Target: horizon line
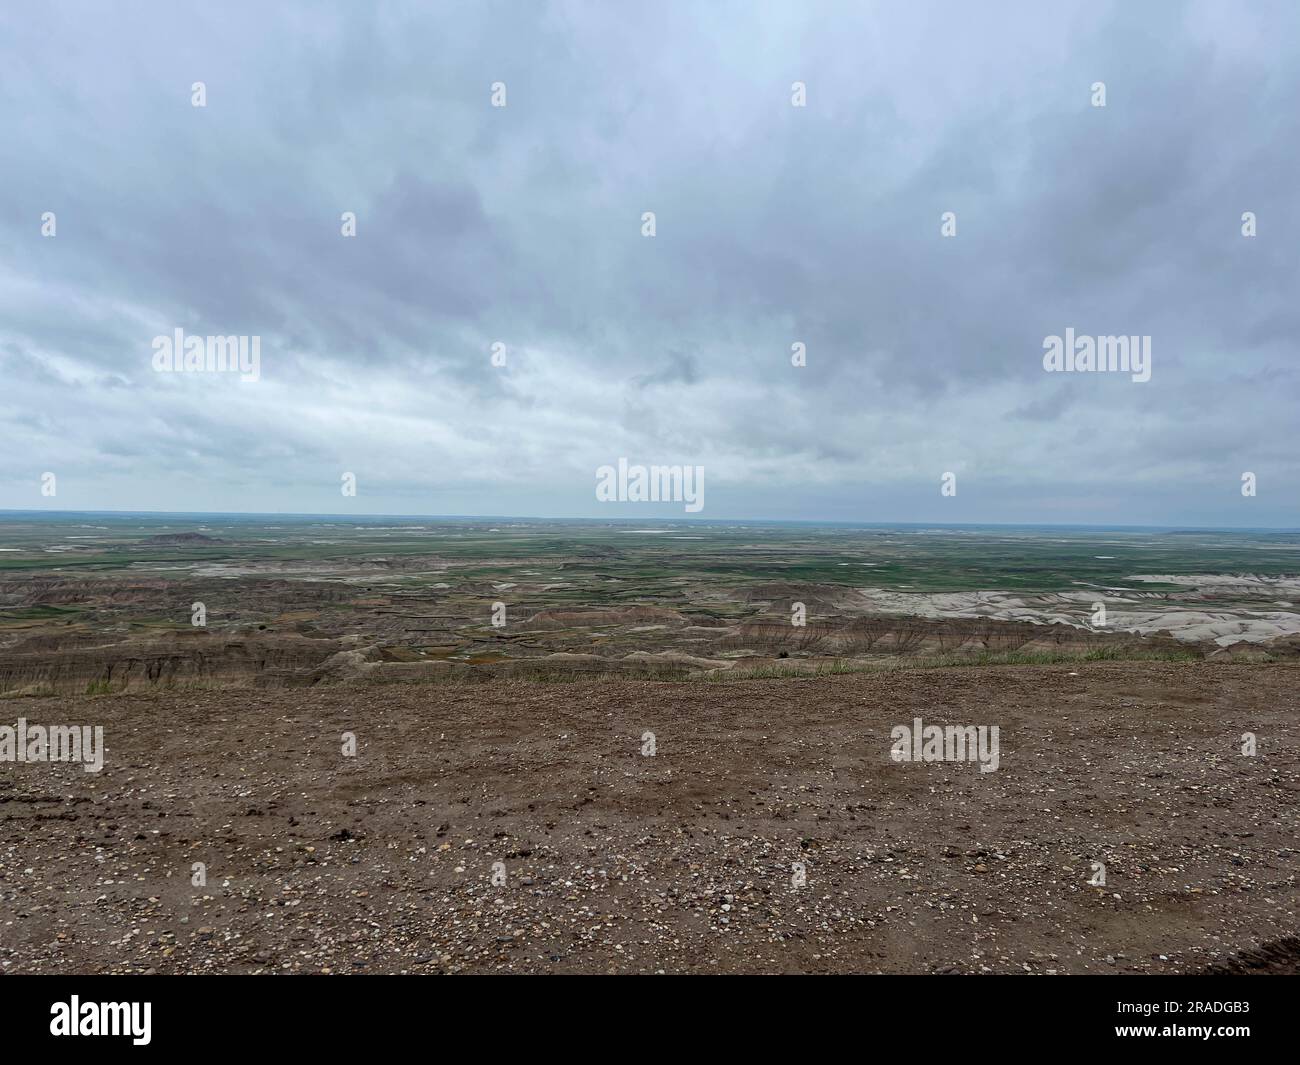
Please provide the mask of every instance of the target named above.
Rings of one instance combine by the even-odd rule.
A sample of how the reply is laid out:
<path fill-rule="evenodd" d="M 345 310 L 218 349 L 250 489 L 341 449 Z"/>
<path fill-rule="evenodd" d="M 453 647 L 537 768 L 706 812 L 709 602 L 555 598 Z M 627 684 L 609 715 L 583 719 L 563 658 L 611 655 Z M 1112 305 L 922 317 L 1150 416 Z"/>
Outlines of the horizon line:
<path fill-rule="evenodd" d="M 29 510 L 0 508 L 0 521 L 10 516 L 73 515 L 160 516 L 182 518 L 325 518 L 353 521 L 373 519 L 411 519 L 425 521 L 507 521 L 595 523 L 618 522 L 654 522 L 680 524 L 760 524 L 828 526 L 839 525 L 895 527 L 903 526 L 973 528 L 1147 529 L 1154 530 L 1300 533 L 1300 527 L 1276 526 L 1244 526 L 1197 524 L 1192 525 L 1143 523 L 1133 524 L 1070 522 L 1005 522 L 983 521 L 961 522 L 888 520 L 878 521 L 838 519 L 720 518 L 646 516 L 642 517 L 546 517 L 534 515 L 410 514 L 404 513 L 347 514 L 323 512 L 114 510 L 63 510 L 47 509 Z"/>

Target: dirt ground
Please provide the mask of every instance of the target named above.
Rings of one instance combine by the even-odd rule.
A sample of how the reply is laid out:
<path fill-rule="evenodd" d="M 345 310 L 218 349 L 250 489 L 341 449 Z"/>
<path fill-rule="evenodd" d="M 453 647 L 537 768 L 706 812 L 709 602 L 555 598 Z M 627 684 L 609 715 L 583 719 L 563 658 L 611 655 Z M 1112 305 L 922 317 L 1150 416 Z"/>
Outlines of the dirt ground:
<path fill-rule="evenodd" d="M 1225 965 L 1244 971 L 1297 971 L 1300 775 L 1300 666 L 1122 662 L 1070 666 L 962 668 L 719 683 L 594 682 L 350 687 L 11 699 L 0 704 L 0 724 L 103 724 L 108 755 L 101 774 L 67 764 L 0 763 L 0 970 L 6 973 L 409 972 L 999 972 L 1066 973 L 1194 972 Z M 998 725 L 1000 767 L 984 774 L 975 762 L 892 762 L 890 729 L 918 717 L 926 724 Z M 1258 754 L 1241 753 L 1244 732 L 1256 734 Z M 1094 862 L 1105 863 L 1105 887 L 1093 886 Z M 356 756 L 343 755 L 345 732 L 356 734 Z"/>

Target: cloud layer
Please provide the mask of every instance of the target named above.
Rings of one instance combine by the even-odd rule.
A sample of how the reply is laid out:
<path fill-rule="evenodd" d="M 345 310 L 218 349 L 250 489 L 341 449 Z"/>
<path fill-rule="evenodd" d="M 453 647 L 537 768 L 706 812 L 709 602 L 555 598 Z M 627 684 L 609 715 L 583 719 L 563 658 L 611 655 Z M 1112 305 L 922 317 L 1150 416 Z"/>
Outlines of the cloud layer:
<path fill-rule="evenodd" d="M 948 4 L 476 4 L 126 5 L 43 3 L 0 13 L 0 374 L 0 507 L 593 516 L 681 514 L 681 507 L 620 507 L 595 501 L 595 468 L 618 460 L 705 466 L 707 518 L 1300 525 L 1297 148 L 1300 143 L 1300 10 L 1292 4 L 999 4 L 995 13 Z M 152 372 L 151 340 L 174 331 L 262 337 L 261 379 Z M 1065 331 L 1152 336 L 1153 378 L 1043 372 L 1043 338 Z M 58 499 L 40 497 L 40 473 L 58 473 Z M 357 498 L 339 495 L 342 472 L 357 474 Z M 1258 497 L 1241 497 L 1242 472 L 1258 475 Z M 957 496 L 940 496 L 940 476 L 957 473 Z M 791 106 L 793 82 L 807 84 L 807 107 Z M 507 107 L 491 107 L 492 83 L 506 84 Z M 41 236 L 42 213 L 56 213 L 57 237 Z M 1258 236 L 1242 236 L 1242 212 L 1256 213 Z M 792 343 L 807 345 L 807 366 L 791 366 Z M 195 81 L 205 82 L 207 107 L 190 105 Z M 946 211 L 956 213 L 957 236 L 940 236 Z M 357 215 L 357 236 L 339 233 L 346 211 Z M 656 236 L 641 236 L 645 211 L 656 213 Z M 1106 107 L 1090 104 L 1097 81 L 1106 83 Z"/>

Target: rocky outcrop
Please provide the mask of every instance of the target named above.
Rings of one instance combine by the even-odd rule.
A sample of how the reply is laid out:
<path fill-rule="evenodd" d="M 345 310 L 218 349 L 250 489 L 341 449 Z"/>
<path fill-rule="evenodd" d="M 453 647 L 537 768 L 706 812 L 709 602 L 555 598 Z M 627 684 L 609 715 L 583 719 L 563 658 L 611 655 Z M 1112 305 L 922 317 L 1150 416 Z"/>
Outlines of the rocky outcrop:
<path fill-rule="evenodd" d="M 132 639 L 110 644 L 80 645 L 76 643 L 56 649 L 28 649 L 0 654 L 0 694 L 37 690 L 74 693 L 207 684 L 224 687 L 275 686 L 278 679 L 287 684 L 300 677 L 310 677 L 338 653 L 350 650 L 345 641 L 307 638 L 300 635 L 229 635 L 201 632 L 174 632 L 149 640 Z"/>
<path fill-rule="evenodd" d="M 718 642 L 721 649 L 736 651 L 803 653 L 826 655 L 930 655 L 1020 652 L 1027 653 L 1084 653 L 1112 647 L 1117 651 L 1189 652 L 1188 645 L 1161 635 L 1147 636 L 1125 633 L 1091 631 L 1070 625 L 976 619 L 938 619 L 902 616 L 811 620 L 799 627 L 787 620 L 765 619 L 737 624 Z"/>
<path fill-rule="evenodd" d="M 683 615 L 672 609 L 654 606 L 630 606 L 593 609 L 548 609 L 537 612 L 519 627 L 524 630 L 559 630 L 572 628 L 626 625 L 685 625 L 687 620 Z"/>

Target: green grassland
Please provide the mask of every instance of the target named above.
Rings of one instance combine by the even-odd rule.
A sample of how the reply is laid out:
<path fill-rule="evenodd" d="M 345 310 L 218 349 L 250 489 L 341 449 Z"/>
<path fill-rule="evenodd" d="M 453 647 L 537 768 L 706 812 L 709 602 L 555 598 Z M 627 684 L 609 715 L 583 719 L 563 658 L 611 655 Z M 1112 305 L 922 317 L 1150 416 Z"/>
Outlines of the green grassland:
<path fill-rule="evenodd" d="M 597 603 L 668 602 L 682 598 L 688 585 L 735 587 L 750 583 L 793 582 L 925 592 L 997 589 L 1030 593 L 1070 591 L 1081 587 L 1136 587 L 1127 579 L 1136 574 L 1244 573 L 1277 576 L 1300 573 L 1300 532 L 1017 527 L 853 526 L 768 523 L 476 520 L 458 519 L 69 514 L 0 513 L 0 578 L 48 572 L 65 576 L 175 576 L 217 565 L 290 580 L 330 576 L 328 567 L 376 564 L 387 584 L 406 582 L 418 587 L 436 583 L 543 581 L 560 585 L 547 594 L 551 602 Z M 196 532 L 223 542 L 156 545 L 142 542 L 155 535 Z M 1148 582 L 1139 586 L 1153 592 L 1163 586 Z"/>

